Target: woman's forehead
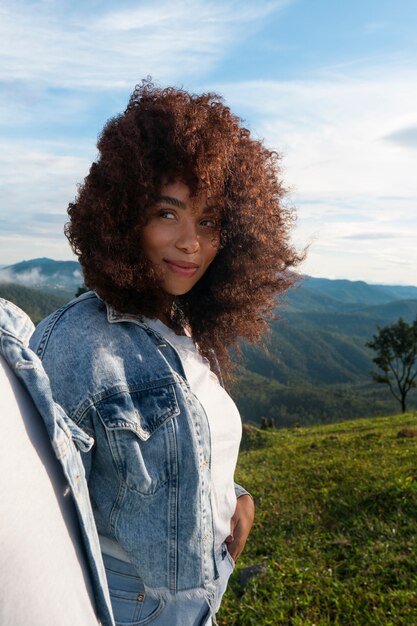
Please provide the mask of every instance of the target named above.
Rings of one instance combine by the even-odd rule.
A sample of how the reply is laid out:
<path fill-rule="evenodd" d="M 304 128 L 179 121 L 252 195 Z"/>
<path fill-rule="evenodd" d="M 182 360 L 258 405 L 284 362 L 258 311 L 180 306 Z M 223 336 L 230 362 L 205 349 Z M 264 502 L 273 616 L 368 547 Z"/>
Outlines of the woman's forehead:
<path fill-rule="evenodd" d="M 158 202 L 164 202 L 181 209 L 191 209 L 195 211 L 209 212 L 216 211 L 220 211 L 222 204 L 219 194 L 215 194 L 210 188 L 200 188 L 193 192 L 187 184 L 181 181 L 167 183 L 162 185 L 158 199 Z"/>

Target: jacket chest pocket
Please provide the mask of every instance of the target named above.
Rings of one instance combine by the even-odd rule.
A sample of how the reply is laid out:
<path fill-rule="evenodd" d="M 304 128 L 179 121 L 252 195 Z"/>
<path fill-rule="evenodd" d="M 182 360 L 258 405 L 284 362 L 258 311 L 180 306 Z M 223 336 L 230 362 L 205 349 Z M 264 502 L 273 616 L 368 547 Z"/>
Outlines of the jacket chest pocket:
<path fill-rule="evenodd" d="M 95 405 L 105 428 L 110 451 L 119 473 L 129 488 L 145 495 L 154 494 L 164 483 L 177 474 L 176 435 L 175 421 L 171 419 L 180 413 L 174 384 L 160 383 L 137 389 L 115 393 Z"/>

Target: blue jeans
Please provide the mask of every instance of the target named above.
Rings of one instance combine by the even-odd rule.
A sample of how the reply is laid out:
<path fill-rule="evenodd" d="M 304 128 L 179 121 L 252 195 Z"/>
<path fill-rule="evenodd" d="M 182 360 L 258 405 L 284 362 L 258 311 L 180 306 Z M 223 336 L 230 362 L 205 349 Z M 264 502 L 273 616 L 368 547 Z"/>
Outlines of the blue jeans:
<path fill-rule="evenodd" d="M 163 599 L 150 597 L 146 594 L 142 579 L 137 576 L 130 564 L 107 555 L 103 554 L 104 562 L 116 626 L 212 626 L 210 609 L 205 599 L 201 598 L 188 598 L 182 595 L 177 599 Z M 216 562 L 219 574 L 219 583 L 214 604 L 215 612 L 219 609 L 222 597 L 226 589 L 228 581 L 234 567 L 234 563 L 227 550 L 225 544 L 216 552 Z"/>

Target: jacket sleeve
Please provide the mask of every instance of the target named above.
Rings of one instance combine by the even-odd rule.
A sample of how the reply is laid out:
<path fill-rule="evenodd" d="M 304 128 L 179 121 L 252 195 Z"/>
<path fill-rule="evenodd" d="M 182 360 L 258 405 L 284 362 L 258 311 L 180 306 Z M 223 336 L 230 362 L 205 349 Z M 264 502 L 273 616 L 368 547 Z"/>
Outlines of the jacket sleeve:
<path fill-rule="evenodd" d="M 83 463 L 87 482 L 88 484 L 91 471 L 92 459 L 92 452 L 90 449 L 90 451 L 83 453 L 81 453 L 81 459 Z"/>
<path fill-rule="evenodd" d="M 81 458 L 84 467 L 87 483 L 89 480 L 92 463 L 92 459 L 93 451 L 95 443 L 95 433 L 93 424 L 89 410 L 84 416 L 78 428 L 89 440 L 91 442 L 88 448 L 80 448 Z"/>
<path fill-rule="evenodd" d="M 77 362 L 79 355 L 70 349 L 63 350 L 62 346 L 71 345 L 70 341 L 66 336 L 64 331 L 60 332 L 60 327 L 55 326 L 54 319 L 60 311 L 58 311 L 40 322 L 31 337 L 29 343 L 30 348 L 37 354 L 41 361 L 50 383 L 53 397 L 55 401 L 55 410 L 59 412 L 70 432 L 72 439 L 79 451 L 84 466 L 87 482 L 91 471 L 92 449 L 94 445 L 95 435 L 93 423 L 89 411 L 84 414 L 81 420 L 74 420 L 74 411 L 82 402 L 86 396 L 86 391 L 80 378 L 76 376 L 78 371 Z"/>
<path fill-rule="evenodd" d="M 236 498 L 238 498 L 244 495 L 249 495 L 253 500 L 253 496 L 245 489 L 243 487 L 236 483 L 234 483 Z"/>

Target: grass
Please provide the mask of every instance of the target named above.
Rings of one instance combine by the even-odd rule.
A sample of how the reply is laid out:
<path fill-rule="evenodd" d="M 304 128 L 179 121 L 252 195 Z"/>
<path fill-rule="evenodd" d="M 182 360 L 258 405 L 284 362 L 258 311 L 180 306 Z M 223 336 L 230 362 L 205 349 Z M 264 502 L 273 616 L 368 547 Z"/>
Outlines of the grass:
<path fill-rule="evenodd" d="M 402 416 L 356 420 L 332 425 L 271 431 L 260 431 L 251 427 L 245 434 L 236 479 L 254 494 L 257 508 L 256 522 L 246 548 L 231 579 L 218 619 L 220 626 L 291 625 L 298 626 L 417 625 L 417 437 L 398 437 L 399 430 L 417 427 L 417 413 Z M 266 574 L 251 579 L 243 592 L 240 585 L 240 569 L 256 563 L 265 563 Z"/>

